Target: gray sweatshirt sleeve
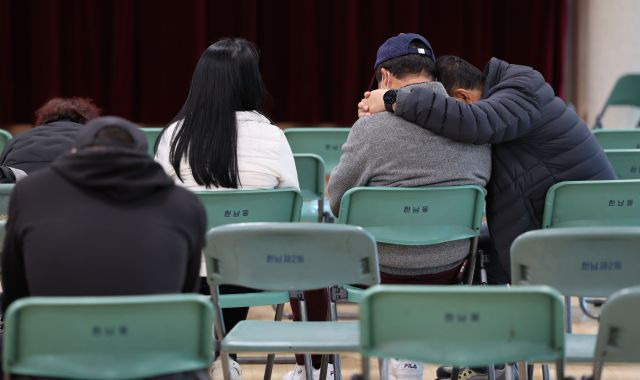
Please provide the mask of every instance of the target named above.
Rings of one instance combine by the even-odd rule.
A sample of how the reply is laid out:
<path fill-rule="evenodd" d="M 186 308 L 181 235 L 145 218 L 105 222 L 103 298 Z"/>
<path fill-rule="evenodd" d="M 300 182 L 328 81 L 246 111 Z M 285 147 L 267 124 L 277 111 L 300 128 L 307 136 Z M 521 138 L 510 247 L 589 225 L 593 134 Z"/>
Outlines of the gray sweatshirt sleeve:
<path fill-rule="evenodd" d="M 331 209 L 335 216 L 339 215 L 340 202 L 345 192 L 354 187 L 367 185 L 369 181 L 367 167 L 368 163 L 366 158 L 371 156 L 367 152 L 369 152 L 371 139 L 366 139 L 367 131 L 367 119 L 370 117 L 365 117 L 360 119 L 353 125 L 346 141 L 342 148 L 342 152 L 339 163 L 332 171 L 330 177 L 328 187 L 328 197 Z"/>

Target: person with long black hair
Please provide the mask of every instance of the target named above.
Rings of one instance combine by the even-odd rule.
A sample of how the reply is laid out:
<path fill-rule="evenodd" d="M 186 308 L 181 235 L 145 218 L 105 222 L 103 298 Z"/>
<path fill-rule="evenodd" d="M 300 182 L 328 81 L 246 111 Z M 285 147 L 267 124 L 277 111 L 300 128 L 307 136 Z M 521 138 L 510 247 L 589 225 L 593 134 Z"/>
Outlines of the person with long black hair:
<path fill-rule="evenodd" d="M 271 123 L 261 112 L 262 101 L 266 93 L 258 65 L 258 52 L 251 42 L 238 38 L 220 40 L 207 48 L 199 59 L 193 74 L 191 85 L 186 101 L 170 125 L 163 131 L 157 146 L 156 159 L 177 184 L 195 190 L 241 189 L 299 187 L 292 151 L 282 131 Z"/>
<path fill-rule="evenodd" d="M 258 52 L 252 43 L 239 37 L 221 40 L 208 47 L 201 56 L 196 66 L 187 98 L 181 109 L 159 138 L 156 148 L 156 160 L 177 184 L 192 190 L 221 190 L 238 189 L 299 188 L 296 169 L 292 152 L 283 132 L 261 113 L 262 103 L 266 93 L 258 63 Z M 248 308 L 232 308 L 223 310 L 226 331 L 248 316 Z M 221 293 L 234 293 L 251 291 L 245 288 L 233 286 L 224 286 L 220 288 Z M 222 379 L 220 361 L 216 360 L 211 370 L 212 378 Z M 235 361 L 231 361 L 231 374 L 234 379 L 241 379 L 241 369 Z M 201 293 L 209 293 L 206 281 L 202 277 Z"/>

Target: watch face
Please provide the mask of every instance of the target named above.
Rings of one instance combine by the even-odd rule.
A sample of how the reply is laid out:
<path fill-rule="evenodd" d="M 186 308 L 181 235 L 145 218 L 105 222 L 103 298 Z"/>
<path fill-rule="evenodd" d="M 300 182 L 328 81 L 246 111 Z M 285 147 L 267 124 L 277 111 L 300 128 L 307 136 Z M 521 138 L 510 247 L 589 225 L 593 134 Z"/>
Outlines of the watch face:
<path fill-rule="evenodd" d="M 383 100 L 385 104 L 392 104 L 396 102 L 396 98 L 397 92 L 394 90 L 388 90 L 383 96 Z"/>

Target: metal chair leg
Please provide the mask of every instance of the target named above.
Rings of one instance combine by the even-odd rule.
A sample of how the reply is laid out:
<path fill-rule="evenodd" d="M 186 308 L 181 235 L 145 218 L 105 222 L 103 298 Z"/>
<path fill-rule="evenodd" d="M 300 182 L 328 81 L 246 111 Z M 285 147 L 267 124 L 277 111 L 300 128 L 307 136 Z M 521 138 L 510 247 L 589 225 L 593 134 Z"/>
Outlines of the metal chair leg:
<path fill-rule="evenodd" d="M 518 370 L 519 380 L 529 380 L 528 377 L 528 366 L 526 361 L 524 361 L 518 363 Z"/>
<path fill-rule="evenodd" d="M 495 368 L 493 364 L 492 364 L 488 366 L 488 379 L 491 380 L 496 380 Z"/>
<path fill-rule="evenodd" d="M 319 378 L 321 380 L 325 380 L 327 379 L 328 369 L 329 355 L 323 355 L 321 361 L 320 373 Z"/>
<path fill-rule="evenodd" d="M 270 380 L 271 378 L 274 363 L 275 359 L 275 354 L 271 353 L 267 355 L 267 361 L 264 374 L 264 380 Z M 278 304 L 276 307 L 276 311 L 274 319 L 276 321 L 281 321 L 283 316 L 284 304 Z"/>
<path fill-rule="evenodd" d="M 572 333 L 572 318 L 571 301 L 571 297 L 567 296 L 565 296 L 565 331 L 568 333 Z"/>
<path fill-rule="evenodd" d="M 231 360 L 228 354 L 220 352 L 222 368 L 223 376 L 223 380 L 231 380 L 230 369 L 230 360 Z"/>
<path fill-rule="evenodd" d="M 381 380 L 389 380 L 389 361 L 388 359 L 378 358 L 379 367 L 380 379 Z"/>
<path fill-rule="evenodd" d="M 505 367 L 505 379 L 508 380 L 513 380 L 513 375 L 512 366 L 509 364 L 508 363 Z"/>
<path fill-rule="evenodd" d="M 564 380 L 564 366 L 565 364 L 564 359 L 561 358 L 556 361 L 556 375 L 557 379 L 562 380 Z"/>
<path fill-rule="evenodd" d="M 543 380 L 550 380 L 550 371 L 549 366 L 545 364 L 546 365 L 542 365 L 542 374 Z"/>
<path fill-rule="evenodd" d="M 307 318 L 306 301 L 305 303 L 303 292 L 298 292 L 297 297 L 299 304 L 301 319 L 302 322 L 306 322 L 308 320 Z M 305 353 L 304 355 L 306 379 L 313 379 L 313 368 L 311 354 Z"/>
<path fill-rule="evenodd" d="M 469 268 L 467 283 L 472 286 L 474 277 L 477 257 L 478 245 L 479 238 L 475 237 L 472 241 L 470 253 Z"/>
<path fill-rule="evenodd" d="M 324 198 L 320 198 L 322 199 L 318 199 L 318 222 L 320 223 L 324 222 Z"/>
<path fill-rule="evenodd" d="M 361 364 L 362 376 L 362 380 L 369 380 L 371 376 L 370 375 L 370 361 L 369 357 L 361 356 Z"/>
<path fill-rule="evenodd" d="M 342 380 L 341 371 L 341 360 L 340 355 L 336 353 L 334 356 L 334 380 Z M 330 299 L 329 304 L 329 316 L 331 321 L 337 321 L 338 317 L 337 310 L 337 306 L 334 300 Z"/>

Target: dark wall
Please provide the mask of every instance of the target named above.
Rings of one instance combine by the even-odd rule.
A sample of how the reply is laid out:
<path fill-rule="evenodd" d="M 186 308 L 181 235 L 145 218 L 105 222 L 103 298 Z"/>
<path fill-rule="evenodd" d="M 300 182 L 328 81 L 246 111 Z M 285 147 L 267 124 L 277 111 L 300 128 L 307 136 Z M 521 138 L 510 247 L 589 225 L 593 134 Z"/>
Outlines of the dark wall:
<path fill-rule="evenodd" d="M 267 111 L 272 120 L 302 123 L 330 122 L 350 125 L 356 116 L 356 105 L 369 82 L 377 48 L 386 38 L 401 32 L 416 32 L 425 35 L 433 45 L 436 55 L 447 53 L 461 55 L 481 68 L 492 55 L 511 62 L 532 66 L 543 73 L 557 91 L 561 91 L 564 39 L 566 20 L 566 0 L 395 0 L 242 0 L 220 1 L 194 0 L 39 0 L 0 0 L 0 124 L 32 121 L 33 111 L 51 96 L 84 96 L 93 98 L 106 114 L 115 114 L 143 123 L 165 123 L 175 115 L 186 97 L 193 68 L 200 54 L 208 45 L 225 36 L 240 36 L 254 41 L 261 50 L 261 67 L 271 98 Z"/>

